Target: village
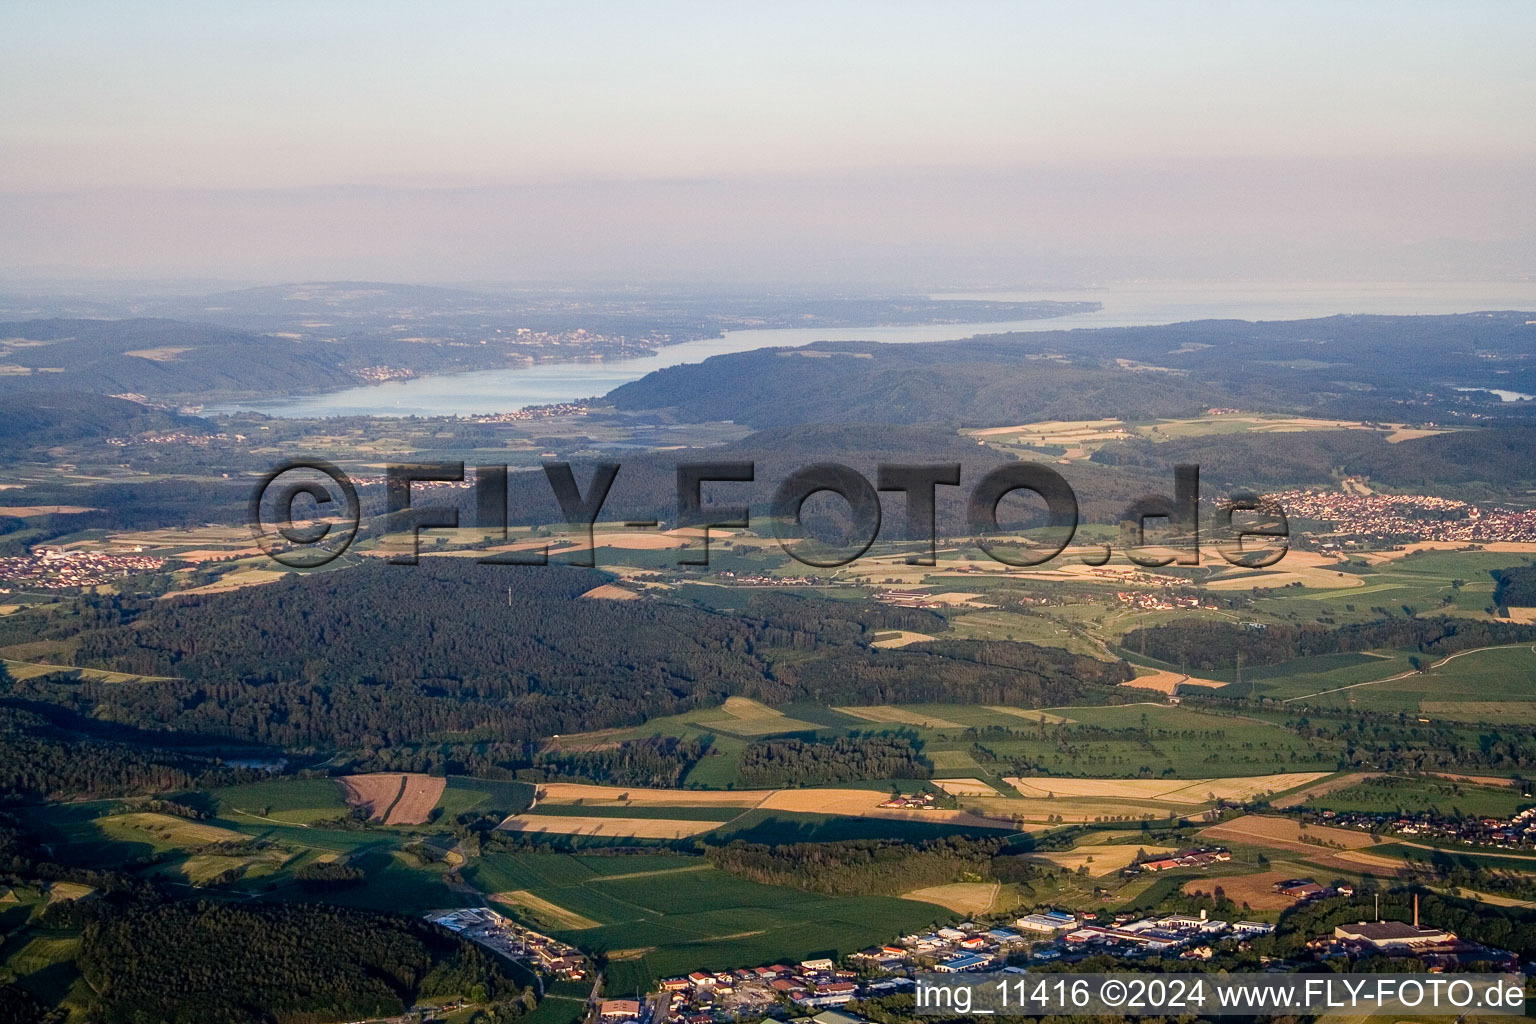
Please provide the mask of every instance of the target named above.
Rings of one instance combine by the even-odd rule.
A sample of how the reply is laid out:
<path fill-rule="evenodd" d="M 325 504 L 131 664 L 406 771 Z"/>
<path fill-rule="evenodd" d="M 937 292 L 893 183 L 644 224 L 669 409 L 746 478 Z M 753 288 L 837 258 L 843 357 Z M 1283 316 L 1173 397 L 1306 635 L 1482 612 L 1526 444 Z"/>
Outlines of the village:
<path fill-rule="evenodd" d="M 1289 518 L 1327 522 L 1333 530 L 1326 537 L 1318 537 L 1322 549 L 1353 549 L 1407 541 L 1469 542 L 1536 542 L 1536 509 L 1485 508 L 1463 500 L 1423 495 L 1393 495 L 1309 489 L 1276 492 L 1267 496 L 1279 503 Z"/>
<path fill-rule="evenodd" d="M 1416 814 L 1325 810 L 1315 816 L 1333 827 L 1351 828 L 1378 834 L 1389 834 L 1448 840 L 1472 845 L 1514 850 L 1530 848 L 1536 841 L 1536 806 L 1517 813 L 1508 819 L 1441 814 L 1431 811 L 1420 812 Z"/>
<path fill-rule="evenodd" d="M 110 554 L 76 551 L 66 552 L 39 546 L 29 557 L 0 557 L 0 582 L 47 590 L 61 590 L 96 586 L 144 572 L 162 569 L 167 559 L 143 554 Z M 0 587 L 0 593 L 10 593 L 8 587 Z"/>

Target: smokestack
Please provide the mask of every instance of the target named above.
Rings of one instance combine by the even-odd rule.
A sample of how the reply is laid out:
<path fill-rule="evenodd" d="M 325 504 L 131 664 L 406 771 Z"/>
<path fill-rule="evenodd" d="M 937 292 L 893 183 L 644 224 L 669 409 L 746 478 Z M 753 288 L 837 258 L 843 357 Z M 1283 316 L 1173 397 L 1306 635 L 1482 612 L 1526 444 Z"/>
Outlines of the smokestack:
<path fill-rule="evenodd" d="M 1414 895 L 1413 912 L 1413 926 L 1418 929 L 1419 925 L 1419 896 L 1416 892 Z"/>
<path fill-rule="evenodd" d="M 1379 892 L 1375 894 L 1375 917 L 1377 922 L 1380 922 L 1379 896 Z"/>

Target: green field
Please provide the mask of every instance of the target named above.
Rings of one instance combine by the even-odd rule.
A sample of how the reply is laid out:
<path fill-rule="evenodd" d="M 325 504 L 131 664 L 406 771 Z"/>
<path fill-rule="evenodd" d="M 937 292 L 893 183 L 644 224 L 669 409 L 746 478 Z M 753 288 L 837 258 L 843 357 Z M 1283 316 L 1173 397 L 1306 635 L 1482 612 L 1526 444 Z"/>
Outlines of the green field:
<path fill-rule="evenodd" d="M 590 953 L 609 954 L 608 991 L 614 994 L 643 991 L 657 978 L 698 969 L 722 969 L 818 955 L 839 955 L 947 918 L 946 912 L 933 905 L 885 897 L 834 897 L 745 881 L 708 866 L 699 858 L 641 855 L 610 857 L 540 854 L 492 854 L 465 868 L 465 877 L 484 892 L 525 891 L 566 911 L 597 922 L 598 927 L 552 931 Z"/>
<path fill-rule="evenodd" d="M 1527 644 L 1460 653 L 1438 667 L 1427 668 L 1437 660 L 1431 656 L 1420 656 L 1427 669 L 1401 678 L 1358 685 L 1306 698 L 1309 705 L 1347 707 L 1390 713 L 1415 713 L 1436 720 L 1536 725 L 1536 650 Z M 1381 679 L 1411 669 L 1406 663 L 1401 669 L 1383 671 L 1376 678 Z"/>
<path fill-rule="evenodd" d="M 208 794 L 214 801 L 219 815 L 235 820 L 250 819 L 267 819 L 287 823 L 306 823 L 345 816 L 349 811 L 336 781 L 323 779 L 279 779 L 211 790 Z"/>
<path fill-rule="evenodd" d="M 750 810 L 721 828 L 707 833 L 704 838 L 712 844 L 736 840 L 773 845 L 801 842 L 831 842 L 864 839 L 896 839 L 914 841 L 958 835 L 985 836 L 995 837 L 1003 833 L 996 829 L 976 828 L 908 820 L 861 818 L 768 810 Z"/>
<path fill-rule="evenodd" d="M 436 807 L 441 810 L 441 819 L 451 823 L 458 814 L 471 813 L 488 816 L 505 816 L 525 810 L 533 799 L 535 787 L 530 783 L 481 779 L 461 776 L 450 776 Z"/>

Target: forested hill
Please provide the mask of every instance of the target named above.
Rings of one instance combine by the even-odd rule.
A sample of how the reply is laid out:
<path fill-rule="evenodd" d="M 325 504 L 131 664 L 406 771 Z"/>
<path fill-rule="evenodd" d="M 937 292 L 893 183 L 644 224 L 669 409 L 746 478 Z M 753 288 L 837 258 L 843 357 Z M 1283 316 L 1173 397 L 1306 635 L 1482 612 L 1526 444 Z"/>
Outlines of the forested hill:
<path fill-rule="evenodd" d="M 1536 425 L 1499 425 L 1392 442 L 1382 432 L 1355 430 L 1319 430 L 1288 433 L 1249 433 L 1157 441 L 1137 440 L 1108 443 L 1091 457 L 1093 462 L 1109 468 L 1149 470 L 1165 476 L 1180 463 L 1199 465 L 1204 479 L 1256 487 L 1278 487 L 1327 481 L 1338 476 L 1363 476 L 1383 485 L 1407 489 L 1479 484 L 1503 492 L 1530 487 L 1536 480 Z"/>
<path fill-rule="evenodd" d="M 1499 408 L 1492 396 L 1458 392 L 1456 387 L 1492 387 L 1536 393 L 1536 329 L 1528 312 L 1419 317 L 1346 316 L 1283 322 L 1203 321 L 1165 326 L 1009 334 L 929 344 L 818 343 L 799 349 L 769 349 L 715 357 L 702 363 L 659 370 L 608 395 L 620 410 L 670 409 L 691 420 L 732 420 L 760 427 L 811 422 L 939 423 L 973 425 L 1116 416 L 1137 419 L 1196 414 L 1215 404 L 1265 411 L 1316 411 L 1365 417 L 1425 419 L 1429 410 L 1476 408 L 1505 415 L 1536 410 Z"/>
<path fill-rule="evenodd" d="M 206 421 L 196 417 L 178 415 L 127 400 L 78 392 L 43 392 L 6 398 L 6 414 L 0 417 L 0 443 L 13 450 L 30 448 L 41 449 L 80 439 L 130 435 L 152 430 L 172 430 L 195 434 L 208 433 L 211 428 Z"/>
<path fill-rule="evenodd" d="M 159 319 L 109 320 L 50 319 L 0 324 L 0 338 L 25 340 L 34 344 L 6 346 L 0 362 L 8 371 L 0 374 L 0 393 L 63 390 L 104 394 L 132 393 L 153 396 L 195 396 L 212 392 L 242 392 L 268 390 L 301 390 L 343 386 L 356 381 L 340 365 L 335 353 L 316 346 L 302 347 L 291 340 L 201 324 Z"/>
<path fill-rule="evenodd" d="M 458 558 L 426 559 L 414 567 L 374 563 L 228 593 L 135 603 L 113 598 L 82 598 L 80 612 L 93 626 L 78 637 L 78 662 L 176 679 L 125 686 L 43 678 L 8 683 L 12 697 L 63 705 L 97 719 L 306 748 L 376 748 L 450 737 L 525 742 L 553 734 L 620 725 L 717 703 L 733 693 L 777 704 L 800 699 L 832 704 L 946 700 L 1037 707 L 1070 702 L 1086 683 L 1117 683 L 1130 676 L 1127 668 L 1032 645 L 953 640 L 907 649 L 871 649 L 869 639 L 879 630 L 943 631 L 943 621 L 931 612 L 773 594 L 756 595 L 739 614 L 723 614 L 664 597 L 622 602 L 580 598 L 608 576 L 568 567 L 481 566 Z M 12 619 L 6 626 L 47 635 L 50 626 Z"/>

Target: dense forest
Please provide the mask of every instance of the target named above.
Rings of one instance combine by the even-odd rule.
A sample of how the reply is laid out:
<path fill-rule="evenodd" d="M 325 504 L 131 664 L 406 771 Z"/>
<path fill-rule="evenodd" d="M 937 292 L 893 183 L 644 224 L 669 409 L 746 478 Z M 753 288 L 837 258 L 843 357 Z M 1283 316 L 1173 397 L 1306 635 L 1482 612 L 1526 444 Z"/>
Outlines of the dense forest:
<path fill-rule="evenodd" d="M 532 757 L 532 766 L 518 772 L 518 777 L 533 782 L 566 780 L 623 786 L 654 788 L 675 788 L 688 770 L 705 754 L 707 747 L 704 741 L 667 736 L 651 736 L 616 744 L 606 749 L 577 751 L 541 750 Z"/>
<path fill-rule="evenodd" d="M 774 846 L 737 842 L 705 848 L 711 863 L 735 875 L 759 882 L 834 894 L 900 894 L 914 889 L 960 881 L 995 879 L 994 858 L 1013 881 L 1022 881 L 1030 869 L 1021 869 L 1021 857 L 1002 840 L 950 837 L 909 843 L 893 840 L 861 840 L 821 843 L 799 843 Z"/>
<path fill-rule="evenodd" d="M 1128 667 L 1025 644 L 947 641 L 910 650 L 870 649 L 867 639 L 879 630 L 923 628 L 936 618 L 926 611 L 776 595 L 751 603 L 744 614 L 726 614 L 663 598 L 629 602 L 580 600 L 608 576 L 568 567 L 478 566 L 459 559 L 426 559 L 415 568 L 369 562 L 344 571 L 291 577 L 259 588 L 157 601 L 86 597 L 56 623 L 12 616 L 0 628 L 74 636 L 77 663 L 173 679 L 122 686 L 42 677 L 4 684 L 12 697 L 64 706 L 82 715 L 148 729 L 166 728 L 296 748 L 375 750 L 444 740 L 514 742 L 624 724 L 719 703 L 733 693 L 777 704 L 803 699 L 831 704 L 945 700 L 1038 707 L 1069 702 L 1086 683 L 1117 683 L 1129 677 Z M 779 656 L 815 650 L 816 659 Z M 504 597 L 510 585 L 517 599 L 510 607 Z"/>
<path fill-rule="evenodd" d="M 1536 640 L 1536 626 L 1438 616 L 1434 617 L 1397 617 L 1336 627 L 1241 624 L 1187 620 L 1133 630 L 1121 640 L 1125 649 L 1143 649 L 1148 656 L 1193 670 L 1230 669 L 1240 653 L 1245 665 L 1275 665 L 1300 657 L 1387 648 L 1412 648 L 1437 658 L 1468 649 Z"/>
<path fill-rule="evenodd" d="M 922 758 L 910 738 L 905 736 L 872 735 L 808 741 L 796 738 L 769 739 L 750 744 L 743 753 L 739 773 L 743 785 L 767 787 L 803 787 L 850 781 L 884 779 L 918 779 L 931 777 L 932 765 Z"/>
<path fill-rule="evenodd" d="M 426 922 L 390 915 L 311 904 L 185 902 L 161 903 L 106 913 L 86 926 L 77 963 L 98 998 L 97 1012 L 102 1020 L 167 1024 L 293 1024 L 400 1014 L 419 997 L 459 995 L 526 1008 L 525 995 L 488 953 Z"/>
<path fill-rule="evenodd" d="M 1498 570 L 1493 574 L 1496 581 L 1494 600 L 1497 605 L 1509 607 L 1536 607 L 1536 566 L 1519 566 Z"/>
<path fill-rule="evenodd" d="M 43 715 L 9 706 L 0 700 L 0 801 L 110 797 L 247 781 L 258 776 L 256 771 L 227 768 L 211 758 L 132 743 L 96 738 L 59 727 Z"/>

